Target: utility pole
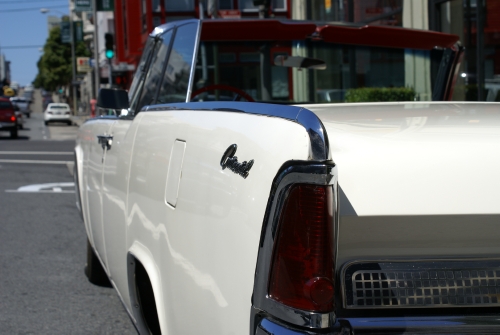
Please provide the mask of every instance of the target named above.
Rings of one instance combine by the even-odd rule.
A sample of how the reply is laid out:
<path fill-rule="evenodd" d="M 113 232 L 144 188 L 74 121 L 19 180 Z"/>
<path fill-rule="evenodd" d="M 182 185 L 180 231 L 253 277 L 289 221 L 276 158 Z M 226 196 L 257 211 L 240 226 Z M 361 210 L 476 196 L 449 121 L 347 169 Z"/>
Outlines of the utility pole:
<path fill-rule="evenodd" d="M 476 3 L 476 25 L 477 29 L 476 38 L 476 59 L 477 63 L 476 67 L 477 77 L 477 84 L 478 94 L 477 101 L 484 101 L 486 97 L 485 96 L 484 83 L 485 85 L 484 60 L 484 19 L 485 21 L 484 12 L 484 4 L 483 0 L 478 0 Z"/>
<path fill-rule="evenodd" d="M 95 90 L 94 94 L 95 98 L 96 100 L 99 92 L 100 84 L 99 61 L 99 57 L 98 36 L 98 31 L 97 8 L 97 2 L 96 0 L 92 0 L 92 7 L 94 23 L 94 58 Z"/>
<path fill-rule="evenodd" d="M 71 84 L 72 88 L 73 104 L 73 115 L 77 115 L 77 96 L 75 83 L 76 81 L 76 74 L 75 53 L 75 37 L 73 23 L 73 12 L 70 7 L 69 18 L 70 22 L 71 48 L 72 70 L 72 80 Z"/>

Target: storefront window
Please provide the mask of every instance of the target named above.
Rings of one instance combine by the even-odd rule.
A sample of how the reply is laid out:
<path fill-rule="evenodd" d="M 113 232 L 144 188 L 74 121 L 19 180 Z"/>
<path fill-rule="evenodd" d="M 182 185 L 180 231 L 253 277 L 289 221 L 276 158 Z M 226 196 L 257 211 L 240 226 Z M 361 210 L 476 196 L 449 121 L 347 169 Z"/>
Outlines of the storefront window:
<path fill-rule="evenodd" d="M 258 11 L 258 6 L 254 6 L 253 1 L 254 0 L 239 0 L 239 6 L 240 10 L 245 11 Z"/>
<path fill-rule="evenodd" d="M 177 12 L 190 11 L 194 11 L 194 0 L 165 0 L 165 8 L 167 12 Z"/>
<path fill-rule="evenodd" d="M 233 1 L 231 0 L 218 0 L 219 4 L 219 6 L 218 8 L 223 10 L 232 9 L 233 9 Z"/>
<path fill-rule="evenodd" d="M 155 12 L 161 12 L 160 0 L 151 0 L 152 2 L 152 11 Z"/>
<path fill-rule="evenodd" d="M 153 16 L 153 26 L 156 27 L 161 25 L 161 18 L 156 16 Z"/>

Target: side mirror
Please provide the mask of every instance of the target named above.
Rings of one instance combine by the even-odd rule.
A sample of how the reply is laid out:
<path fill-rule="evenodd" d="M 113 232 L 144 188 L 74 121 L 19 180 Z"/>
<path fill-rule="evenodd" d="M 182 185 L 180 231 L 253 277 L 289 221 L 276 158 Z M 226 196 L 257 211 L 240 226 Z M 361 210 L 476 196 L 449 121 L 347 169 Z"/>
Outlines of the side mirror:
<path fill-rule="evenodd" d="M 326 64 L 324 60 L 311 58 L 307 57 L 295 56 L 277 55 L 274 60 L 274 65 L 277 66 L 287 67 L 300 68 L 320 70 L 326 70 Z"/>
<path fill-rule="evenodd" d="M 108 109 L 116 109 L 114 110 L 129 109 L 128 93 L 124 90 L 120 89 L 116 89 L 100 88 L 97 101 L 97 106 L 101 108 Z"/>

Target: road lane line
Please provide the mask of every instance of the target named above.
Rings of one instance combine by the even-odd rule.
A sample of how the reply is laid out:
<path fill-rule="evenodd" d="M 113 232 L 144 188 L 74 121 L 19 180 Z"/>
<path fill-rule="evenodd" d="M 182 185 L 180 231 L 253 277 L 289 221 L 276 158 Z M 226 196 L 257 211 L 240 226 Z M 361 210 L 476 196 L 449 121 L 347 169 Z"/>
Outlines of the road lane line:
<path fill-rule="evenodd" d="M 45 160 L 47 161 L 41 160 L 14 160 L 4 159 L 0 159 L 0 163 L 13 163 L 32 164 L 65 164 L 72 163 L 72 161 L 57 161 Z"/>
<path fill-rule="evenodd" d="M 31 151 L 0 151 L 0 155 L 20 155 L 24 154 L 29 155 L 74 155 L 74 153 L 72 152 L 50 152 L 45 151 L 41 152 Z"/>
<path fill-rule="evenodd" d="M 51 191 L 27 191 L 9 190 L 5 190 L 5 192 L 10 193 L 43 193 L 60 194 L 75 193 L 75 191 L 61 191 L 57 192 Z"/>
<path fill-rule="evenodd" d="M 75 185 L 74 182 L 62 182 L 58 183 L 33 184 L 19 187 L 17 190 L 5 190 L 5 192 L 12 193 L 75 193 L 75 190 L 73 189 L 68 190 L 63 188 L 73 187 L 74 189 Z"/>

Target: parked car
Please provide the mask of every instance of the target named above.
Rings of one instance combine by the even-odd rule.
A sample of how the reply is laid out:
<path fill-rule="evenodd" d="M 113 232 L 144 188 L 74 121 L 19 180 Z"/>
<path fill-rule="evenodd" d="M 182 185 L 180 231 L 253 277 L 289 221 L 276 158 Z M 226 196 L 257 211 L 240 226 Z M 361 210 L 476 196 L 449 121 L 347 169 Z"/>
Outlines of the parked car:
<path fill-rule="evenodd" d="M 15 110 L 16 122 L 18 129 L 24 129 L 24 119 L 22 111 L 21 113 L 14 105 Z"/>
<path fill-rule="evenodd" d="M 16 111 L 14 106 L 8 98 L 0 97 L 0 131 L 10 131 L 10 138 L 17 138 L 18 134 L 18 119 L 16 115 Z"/>
<path fill-rule="evenodd" d="M 13 104 L 18 107 L 20 112 L 21 112 L 29 118 L 30 118 L 31 110 L 30 106 L 31 102 L 31 100 L 27 99 L 24 97 L 19 97 L 15 96 L 17 97 L 11 97 L 10 99 Z"/>
<path fill-rule="evenodd" d="M 155 29 L 147 42 L 129 93 L 122 90 L 100 89 L 97 107 L 118 112 L 86 121 L 79 129 L 75 150 L 75 179 L 77 202 L 88 237 L 86 274 L 91 282 L 115 287 L 139 334 L 283 334 L 434 333 L 499 332 L 500 219 L 500 158 L 500 103 L 449 102 L 461 52 L 456 35 L 385 27 L 366 27 L 271 20 L 189 20 L 172 22 Z M 368 85 L 387 88 L 402 87 L 416 76 L 431 84 L 413 87 L 422 100 L 372 103 L 323 103 L 317 89 L 327 90 L 361 87 Z M 244 101 L 190 102 L 202 92 L 229 89 Z M 414 68 L 414 56 L 422 66 Z"/>
<path fill-rule="evenodd" d="M 44 120 L 45 126 L 52 122 L 63 122 L 69 124 L 67 125 L 72 125 L 71 116 L 71 111 L 69 105 L 65 103 L 49 103 L 47 107 L 44 112 Z"/>
<path fill-rule="evenodd" d="M 34 91 L 32 90 L 25 90 L 23 93 L 23 98 L 27 100 L 30 104 L 33 102 L 34 98 Z"/>

